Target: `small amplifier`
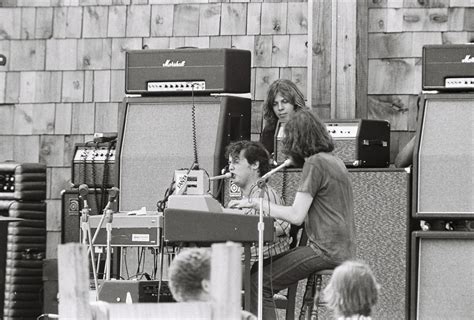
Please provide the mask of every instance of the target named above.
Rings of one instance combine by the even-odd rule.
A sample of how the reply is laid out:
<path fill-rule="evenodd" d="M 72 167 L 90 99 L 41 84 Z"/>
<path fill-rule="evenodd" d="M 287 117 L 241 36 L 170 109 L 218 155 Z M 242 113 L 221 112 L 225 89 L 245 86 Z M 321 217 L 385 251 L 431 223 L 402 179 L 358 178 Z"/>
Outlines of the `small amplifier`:
<path fill-rule="evenodd" d="M 62 243 L 75 242 L 80 242 L 80 217 L 82 208 L 82 203 L 79 199 L 79 193 L 78 189 L 71 189 L 61 191 L 61 215 L 62 213 L 61 225 Z M 108 189 L 105 190 L 89 188 L 89 193 L 87 197 L 87 202 L 91 210 L 90 214 L 95 215 L 102 214 L 103 209 L 107 203 L 108 199 Z M 111 209 L 116 212 L 117 209 L 117 201 L 111 203 Z"/>
<path fill-rule="evenodd" d="M 474 91 L 474 44 L 469 43 L 467 44 L 431 45 L 424 45 L 422 55 L 422 86 L 423 90 L 454 91 Z"/>
<path fill-rule="evenodd" d="M 390 163 L 390 122 L 382 120 L 352 119 L 354 120 L 326 120 L 325 124 L 329 133 L 332 137 L 334 141 L 335 147 L 334 153 L 343 160 L 347 167 L 363 167 L 367 168 L 374 167 L 388 167 Z"/>
<path fill-rule="evenodd" d="M 129 94 L 152 95 L 181 94 L 240 93 L 249 93 L 250 89 L 251 52 L 246 50 L 220 48 L 202 49 L 192 48 L 190 49 L 133 50 L 126 52 L 125 79 L 125 92 Z"/>
<path fill-rule="evenodd" d="M 46 199 L 46 167 L 44 164 L 34 163 L 24 163 L 22 164 L 14 162 L 4 162 L 0 164 L 0 199 L 19 200 L 26 200 L 41 201 Z"/>
<path fill-rule="evenodd" d="M 111 239 L 111 245 L 123 247 L 124 246 L 159 246 L 160 241 L 160 231 L 163 225 L 163 215 L 155 212 L 148 212 L 144 215 L 130 215 L 130 212 L 113 213 Z M 107 242 L 106 221 L 104 220 L 98 233 L 94 245 L 101 245 L 105 246 Z M 99 225 L 102 215 L 89 216 L 90 227 L 92 234 L 94 234 Z"/>
<path fill-rule="evenodd" d="M 123 303 L 127 302 L 127 293 L 132 303 L 165 302 L 175 302 L 168 285 L 168 281 L 161 281 L 161 289 L 160 286 L 160 281 L 154 280 L 139 281 L 135 280 L 107 280 L 100 285 L 98 294 L 99 300 L 111 303 Z M 157 294 L 160 287 L 160 295 Z"/>
<path fill-rule="evenodd" d="M 97 188 L 109 188 L 114 186 L 114 183 L 116 171 L 115 166 L 116 154 L 115 143 L 111 142 L 106 143 L 94 143 L 76 144 L 73 160 L 72 169 L 72 182 L 75 188 L 82 184 L 86 184 L 90 187 Z"/>

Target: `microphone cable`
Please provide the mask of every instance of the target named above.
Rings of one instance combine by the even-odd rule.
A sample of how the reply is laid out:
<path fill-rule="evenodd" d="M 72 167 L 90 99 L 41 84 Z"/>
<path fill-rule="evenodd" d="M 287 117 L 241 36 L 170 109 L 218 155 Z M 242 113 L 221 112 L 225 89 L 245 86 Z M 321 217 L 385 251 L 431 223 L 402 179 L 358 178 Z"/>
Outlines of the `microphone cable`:
<path fill-rule="evenodd" d="M 191 86 L 191 90 L 192 96 L 191 94 L 192 100 L 191 116 L 192 124 L 192 135 L 193 147 L 194 165 L 191 167 L 198 166 L 195 168 L 199 169 L 198 155 L 197 148 L 197 137 L 196 116 L 196 109 L 194 97 L 194 88 L 195 84 L 194 82 Z"/>

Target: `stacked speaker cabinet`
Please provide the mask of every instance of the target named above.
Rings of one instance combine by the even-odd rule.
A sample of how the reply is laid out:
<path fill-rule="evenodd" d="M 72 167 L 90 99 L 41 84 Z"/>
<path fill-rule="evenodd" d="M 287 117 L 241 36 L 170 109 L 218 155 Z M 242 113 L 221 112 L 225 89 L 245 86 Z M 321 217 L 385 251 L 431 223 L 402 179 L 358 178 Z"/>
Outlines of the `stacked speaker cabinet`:
<path fill-rule="evenodd" d="M 353 187 L 355 224 L 356 228 L 356 258 L 363 260 L 369 264 L 382 288 L 380 292 L 379 300 L 373 313 L 373 318 L 383 320 L 406 319 L 408 315 L 409 291 L 409 218 L 411 173 L 403 169 L 349 169 L 349 173 Z M 270 178 L 269 183 L 273 188 L 281 194 L 288 205 L 292 204 L 298 187 L 302 171 L 298 169 L 289 169 L 275 174 Z M 322 319 L 333 319 L 322 313 Z M 230 200 L 231 196 L 227 190 L 228 197 L 226 201 Z"/>
<path fill-rule="evenodd" d="M 473 269 L 474 261 L 474 232 L 450 231 L 417 231 L 412 233 L 412 267 L 411 272 L 412 276 L 411 299 L 411 318 L 431 320 L 442 319 L 472 319 L 474 314 L 474 273 Z"/>
<path fill-rule="evenodd" d="M 418 131 L 414 159 L 414 195 L 413 210 L 415 218 L 447 218 L 474 219 L 474 94 L 435 94 L 424 96 L 422 105 L 418 117 Z"/>
<path fill-rule="evenodd" d="M 150 211 L 156 210 L 158 201 L 167 199 L 167 190 L 171 192 L 175 170 L 195 168 L 196 165 L 211 175 L 218 175 L 227 162 L 224 158 L 225 147 L 232 141 L 250 139 L 251 101 L 240 96 L 250 92 L 250 78 L 251 52 L 247 50 L 221 48 L 201 49 L 134 50 L 126 52 L 126 92 L 141 95 L 141 97 L 126 97 L 122 105 L 121 118 L 121 125 L 117 147 L 118 152 L 117 185 L 120 189 L 119 209 L 125 211 L 138 209 L 145 207 Z M 211 191 L 217 196 L 217 187 Z"/>
<path fill-rule="evenodd" d="M 194 161 L 211 176 L 218 175 L 227 162 L 224 155 L 226 145 L 235 140 L 250 139 L 251 104 L 249 99 L 229 96 L 172 96 L 170 97 L 156 97 L 126 98 L 124 104 L 123 121 L 119 136 L 118 147 L 119 152 L 118 165 L 120 194 L 119 209 L 123 211 L 138 209 L 145 206 L 149 210 L 156 210 L 157 202 L 163 198 L 173 179 L 175 170 L 190 168 Z"/>
<path fill-rule="evenodd" d="M 41 315 L 43 306 L 42 297 L 43 288 L 42 281 L 42 268 L 46 247 L 46 205 L 44 201 L 46 196 L 46 166 L 41 164 L 23 164 L 11 162 L 0 163 L 0 216 L 23 219 L 18 222 L 11 222 L 7 225 L 0 222 L 0 319 L 33 319 Z"/>
<path fill-rule="evenodd" d="M 445 93 L 444 94 L 424 94 L 418 116 L 418 126 L 414 154 L 413 197 L 412 216 L 418 224 L 422 221 L 426 231 L 413 231 L 412 236 L 412 258 L 411 307 L 410 315 L 412 319 L 470 319 L 474 313 L 473 305 L 474 293 L 472 266 L 474 262 L 473 250 L 474 244 L 474 94 Z"/>

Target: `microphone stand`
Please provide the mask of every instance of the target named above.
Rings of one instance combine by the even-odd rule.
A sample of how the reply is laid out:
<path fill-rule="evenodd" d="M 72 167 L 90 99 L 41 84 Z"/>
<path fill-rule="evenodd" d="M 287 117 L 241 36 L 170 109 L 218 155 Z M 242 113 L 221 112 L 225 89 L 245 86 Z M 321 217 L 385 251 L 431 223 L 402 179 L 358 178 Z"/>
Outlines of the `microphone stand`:
<path fill-rule="evenodd" d="M 258 312 L 257 319 L 262 320 L 263 294 L 263 238 L 264 234 L 263 211 L 263 205 L 264 197 L 267 185 L 267 179 L 272 175 L 278 171 L 292 164 L 291 159 L 287 159 L 279 166 L 268 172 L 260 178 L 257 182 L 257 186 L 261 189 L 259 197 L 259 214 L 258 231 L 259 235 L 258 242 Z"/>
<path fill-rule="evenodd" d="M 108 202 L 106 206 L 103 210 L 103 214 L 102 215 L 91 242 L 91 246 L 88 248 L 90 252 L 94 243 L 102 226 L 104 220 L 107 218 L 106 224 L 107 238 L 107 243 L 106 262 L 105 266 L 106 270 L 106 280 L 110 280 L 110 265 L 108 265 L 111 259 L 110 256 L 111 250 L 110 246 L 111 242 L 111 232 L 112 228 L 113 212 L 110 208 L 112 204 L 117 198 L 119 193 L 119 188 L 114 187 L 109 190 L 109 198 Z"/>
<path fill-rule="evenodd" d="M 264 224 L 263 219 L 264 211 L 263 209 L 264 197 L 267 185 L 266 184 L 266 179 L 261 179 L 257 181 L 257 185 L 260 189 L 259 202 L 259 211 L 258 234 L 258 312 L 257 319 L 262 320 L 263 294 L 263 248 Z"/>
<path fill-rule="evenodd" d="M 106 269 L 106 280 L 110 280 L 110 272 L 111 266 L 110 268 L 111 258 L 111 237 L 112 229 L 113 213 L 111 209 L 107 209 L 105 212 L 106 222 L 106 230 L 107 234 L 106 245 L 106 263 L 105 261 Z"/>
<path fill-rule="evenodd" d="M 80 197 L 83 201 L 84 205 L 82 210 L 81 208 L 81 220 L 82 240 L 82 244 L 86 245 L 89 249 L 93 273 L 94 283 L 96 290 L 98 290 L 98 280 L 96 268 L 95 263 L 94 253 L 92 249 L 93 244 L 93 240 L 91 238 L 91 232 L 89 220 L 89 216 L 92 209 L 88 206 L 87 200 L 81 194 Z M 87 240 L 89 240 L 89 244 L 87 244 Z M 96 299 L 97 301 L 97 294 Z"/>

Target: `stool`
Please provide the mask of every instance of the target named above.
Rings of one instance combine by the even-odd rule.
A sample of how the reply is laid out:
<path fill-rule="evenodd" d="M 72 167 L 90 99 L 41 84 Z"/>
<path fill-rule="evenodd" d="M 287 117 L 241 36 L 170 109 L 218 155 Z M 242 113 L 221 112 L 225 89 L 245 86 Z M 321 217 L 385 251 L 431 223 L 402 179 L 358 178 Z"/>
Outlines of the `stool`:
<path fill-rule="evenodd" d="M 333 273 L 333 269 L 324 269 L 313 273 L 313 274 L 308 277 L 304 295 L 301 308 L 300 315 L 299 319 L 302 320 L 306 319 L 311 320 L 318 320 L 318 307 L 324 305 L 321 299 L 322 276 L 331 276 Z"/>
<path fill-rule="evenodd" d="M 297 287 L 298 283 L 291 285 L 287 290 L 287 291 L 286 295 L 277 293 L 273 296 L 276 309 L 286 309 L 285 318 L 285 320 L 294 320 L 296 297 Z"/>

